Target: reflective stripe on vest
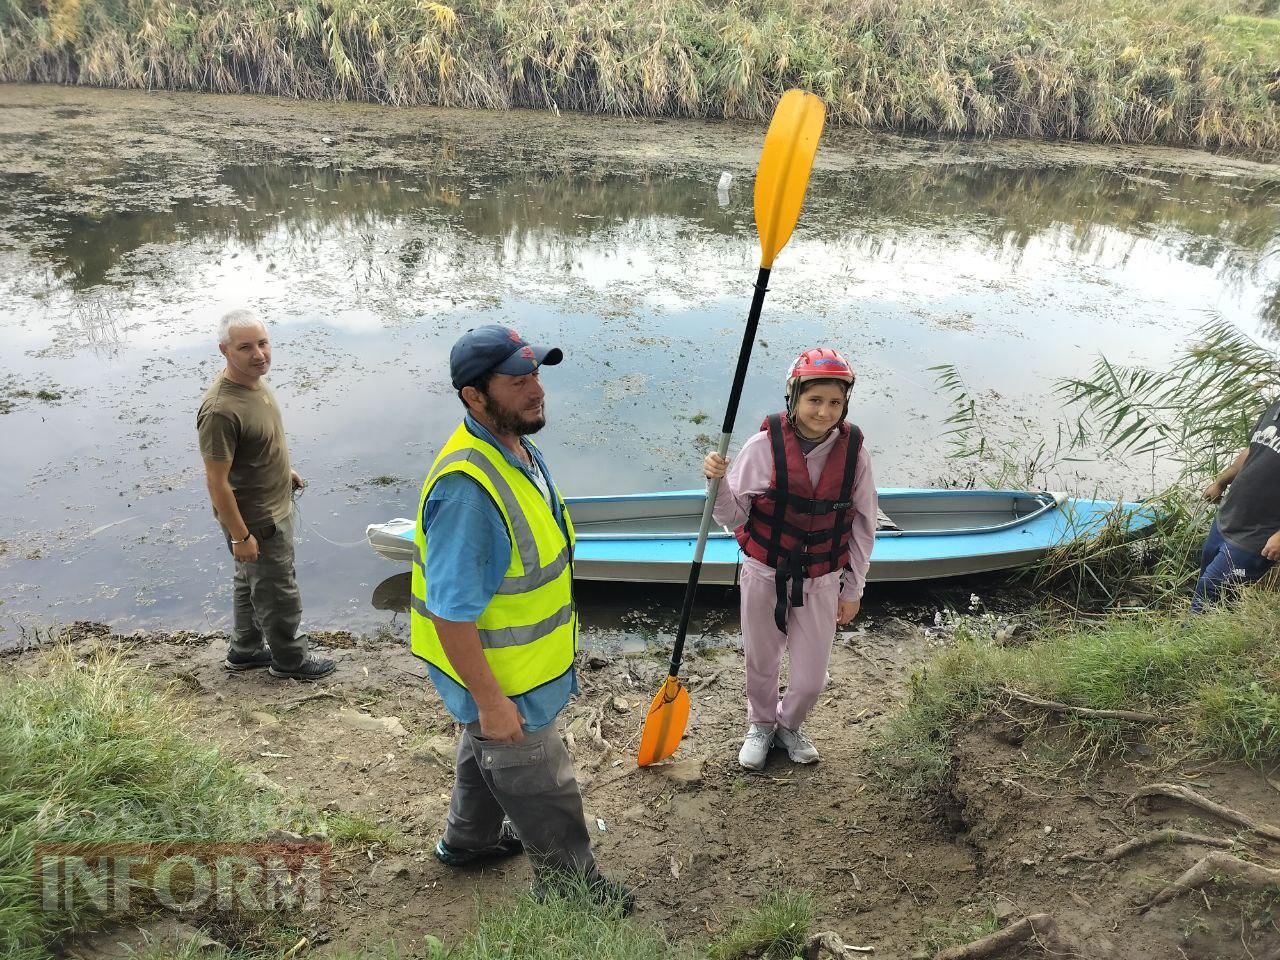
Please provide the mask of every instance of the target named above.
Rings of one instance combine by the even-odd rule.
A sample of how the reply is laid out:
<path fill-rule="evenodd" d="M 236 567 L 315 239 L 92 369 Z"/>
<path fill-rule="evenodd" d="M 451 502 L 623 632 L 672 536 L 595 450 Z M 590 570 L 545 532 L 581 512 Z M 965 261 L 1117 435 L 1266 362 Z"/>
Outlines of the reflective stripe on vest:
<path fill-rule="evenodd" d="M 483 649 L 498 649 L 529 644 L 553 632 L 557 629 L 573 621 L 574 613 L 573 603 L 570 603 L 542 621 L 533 624 L 492 629 L 477 628 Z M 410 603 L 413 611 L 423 617 L 430 617 L 424 602 L 416 597 L 411 597 Z"/>
<path fill-rule="evenodd" d="M 475 623 L 486 659 L 505 695 L 515 696 L 562 676 L 571 666 L 577 645 L 577 621 L 572 592 L 572 521 L 557 494 L 566 529 L 561 529 L 550 506 L 528 476 L 508 462 L 501 450 L 471 433 L 464 422 L 441 450 L 423 486 L 418 509 L 419 526 L 426 502 L 436 482 L 450 473 L 463 473 L 484 490 L 503 519 L 511 541 L 510 561 L 498 590 Z M 411 595 L 411 646 L 414 653 L 465 686 L 446 656 L 426 606 L 426 537 L 421 529 L 416 530 Z"/>
<path fill-rule="evenodd" d="M 510 534 L 524 571 L 522 575 L 506 575 L 497 591 L 501 594 L 516 594 L 528 592 L 556 579 L 569 563 L 569 547 L 567 543 L 557 556 L 546 567 L 541 565 L 536 541 L 528 520 L 508 482 L 490 461 L 482 457 L 476 458 L 470 449 L 462 449 L 437 461 L 432 470 L 433 474 L 443 475 L 447 467 L 459 462 L 468 461 L 485 475 L 498 493 Z M 425 568 L 424 542 L 417 545 L 417 562 Z"/>

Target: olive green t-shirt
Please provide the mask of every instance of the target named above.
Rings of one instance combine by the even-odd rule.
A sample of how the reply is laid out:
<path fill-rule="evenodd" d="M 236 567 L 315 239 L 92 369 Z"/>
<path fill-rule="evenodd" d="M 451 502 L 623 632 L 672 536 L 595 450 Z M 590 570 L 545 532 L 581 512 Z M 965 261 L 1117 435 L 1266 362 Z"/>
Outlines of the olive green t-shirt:
<path fill-rule="evenodd" d="M 220 374 L 205 393 L 196 418 L 201 456 L 208 459 L 231 461 L 229 481 L 243 520 L 251 531 L 284 520 L 290 513 L 292 488 L 289 456 L 280 410 L 271 389 L 261 380 L 255 389 L 239 385 Z"/>

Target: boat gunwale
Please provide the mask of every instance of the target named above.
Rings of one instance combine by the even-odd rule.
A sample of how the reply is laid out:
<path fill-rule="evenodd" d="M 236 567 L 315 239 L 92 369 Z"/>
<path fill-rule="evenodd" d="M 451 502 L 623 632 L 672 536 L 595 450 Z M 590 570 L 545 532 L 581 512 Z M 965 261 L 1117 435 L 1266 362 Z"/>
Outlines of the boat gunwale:
<path fill-rule="evenodd" d="M 1066 499 L 1051 493 L 1023 491 L 922 491 L 930 496 L 964 494 L 1007 496 L 1037 500 L 1041 505 L 1034 511 L 1001 523 L 970 527 L 935 528 L 916 530 L 877 530 L 874 536 L 894 539 L 945 536 L 980 535 L 1000 532 L 1025 525 L 1062 506 Z M 630 542 L 665 541 L 695 541 L 697 536 L 672 533 L 600 533 L 575 531 L 575 539 L 579 541 L 626 541 Z M 590 501 L 595 503 L 622 502 L 632 499 L 656 500 L 676 497 L 671 492 L 652 497 L 642 494 L 607 497 L 588 497 L 566 498 L 566 505 L 571 507 L 575 501 Z M 708 539 L 726 539 L 736 535 L 722 527 L 721 531 L 709 532 Z M 705 499 L 705 495 L 697 497 L 686 491 L 683 499 Z"/>

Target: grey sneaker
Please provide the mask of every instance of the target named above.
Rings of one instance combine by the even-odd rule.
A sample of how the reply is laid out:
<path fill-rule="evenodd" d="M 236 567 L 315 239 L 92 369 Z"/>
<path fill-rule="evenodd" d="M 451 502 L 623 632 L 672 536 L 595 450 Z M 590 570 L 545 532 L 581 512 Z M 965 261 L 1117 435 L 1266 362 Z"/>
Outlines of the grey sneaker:
<path fill-rule="evenodd" d="M 739 755 L 739 762 L 742 767 L 752 770 L 762 770 L 765 766 L 768 753 L 773 743 L 775 734 L 775 728 L 773 724 L 751 723 Z"/>
<path fill-rule="evenodd" d="M 793 762 L 800 764 L 810 764 L 818 762 L 820 758 L 818 750 L 809 738 L 798 730 L 791 730 L 780 725 L 776 729 L 775 739 L 778 745 L 786 749 L 789 757 Z"/>

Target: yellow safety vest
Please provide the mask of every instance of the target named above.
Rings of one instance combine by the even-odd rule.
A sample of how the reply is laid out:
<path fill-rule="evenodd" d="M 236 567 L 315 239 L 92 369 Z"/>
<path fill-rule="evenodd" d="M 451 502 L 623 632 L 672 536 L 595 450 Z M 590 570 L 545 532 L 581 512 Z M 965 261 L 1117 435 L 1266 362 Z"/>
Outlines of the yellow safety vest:
<path fill-rule="evenodd" d="M 411 651 L 466 687 L 444 653 L 437 631 L 427 612 L 425 569 L 427 545 L 422 525 L 423 509 L 434 485 L 445 475 L 462 472 L 484 488 L 503 517 L 511 542 L 510 561 L 500 587 L 476 622 L 484 654 L 504 694 L 516 696 L 560 677 L 571 668 L 577 648 L 577 620 L 572 591 L 573 527 L 563 500 L 559 500 L 567 531 L 567 538 L 542 493 L 527 475 L 509 463 L 500 449 L 474 435 L 463 422 L 440 451 L 423 485 L 418 507 L 411 589 Z"/>

